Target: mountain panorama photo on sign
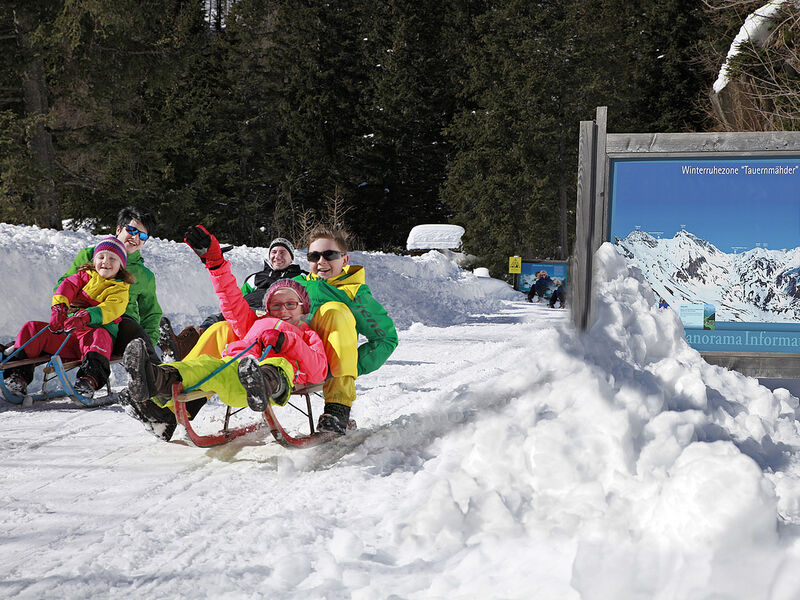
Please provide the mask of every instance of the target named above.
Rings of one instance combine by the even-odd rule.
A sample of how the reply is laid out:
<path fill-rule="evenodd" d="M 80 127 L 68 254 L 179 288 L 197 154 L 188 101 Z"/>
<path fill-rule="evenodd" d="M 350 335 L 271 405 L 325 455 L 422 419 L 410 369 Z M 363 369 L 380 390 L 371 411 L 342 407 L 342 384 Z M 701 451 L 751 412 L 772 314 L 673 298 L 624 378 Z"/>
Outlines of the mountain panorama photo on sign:
<path fill-rule="evenodd" d="M 792 157 L 683 158 L 611 159 L 610 239 L 631 264 L 638 266 L 658 297 L 681 317 L 689 344 L 701 351 L 776 353 L 800 353 L 800 205 L 797 201 L 797 191 L 800 187 L 800 158 Z"/>

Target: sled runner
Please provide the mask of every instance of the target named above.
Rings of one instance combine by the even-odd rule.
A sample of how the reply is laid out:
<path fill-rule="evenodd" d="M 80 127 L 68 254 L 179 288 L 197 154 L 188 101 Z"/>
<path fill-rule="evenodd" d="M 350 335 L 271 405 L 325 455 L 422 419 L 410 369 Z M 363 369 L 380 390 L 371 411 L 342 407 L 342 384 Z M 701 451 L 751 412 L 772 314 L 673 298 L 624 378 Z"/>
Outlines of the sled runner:
<path fill-rule="evenodd" d="M 98 397 L 87 398 L 76 392 L 71 381 L 67 378 L 67 372 L 80 366 L 81 360 L 70 360 L 63 363 L 59 355 L 13 360 L 7 360 L 0 363 L 0 387 L 3 397 L 9 402 L 16 405 L 31 406 L 33 402 L 54 399 L 69 396 L 77 405 L 91 408 L 111 404 L 117 402 L 117 395 L 111 391 L 110 382 L 106 382 L 106 395 Z M 21 396 L 14 394 L 5 387 L 5 370 L 15 367 L 29 365 L 38 366 L 44 364 L 42 385 L 38 393 Z M 111 364 L 118 362 L 122 357 L 115 356 L 110 360 Z M 51 387 L 50 384 L 56 381 L 60 382 L 60 387 Z"/>
<path fill-rule="evenodd" d="M 238 427 L 230 427 L 230 418 L 242 410 L 250 411 L 249 408 L 227 408 L 226 414 L 222 431 L 213 434 L 201 435 L 195 431 L 189 419 L 185 403 L 200 398 L 209 398 L 214 392 L 197 390 L 184 393 L 181 383 L 174 383 L 173 388 L 174 408 L 177 422 L 184 426 L 192 443 L 199 447 L 210 447 L 224 444 L 236 438 L 260 429 L 266 425 L 277 442 L 287 448 L 304 448 L 318 445 L 341 436 L 331 433 L 321 433 L 315 431 L 310 395 L 322 392 L 322 384 L 299 386 L 292 391 L 292 395 L 305 397 L 305 409 L 290 402 L 286 406 L 295 409 L 307 417 L 309 433 L 289 433 L 281 424 L 275 414 L 272 404 L 268 403 L 263 415 L 263 419 L 250 424 Z M 351 420 L 347 429 L 354 429 L 357 425 Z"/>

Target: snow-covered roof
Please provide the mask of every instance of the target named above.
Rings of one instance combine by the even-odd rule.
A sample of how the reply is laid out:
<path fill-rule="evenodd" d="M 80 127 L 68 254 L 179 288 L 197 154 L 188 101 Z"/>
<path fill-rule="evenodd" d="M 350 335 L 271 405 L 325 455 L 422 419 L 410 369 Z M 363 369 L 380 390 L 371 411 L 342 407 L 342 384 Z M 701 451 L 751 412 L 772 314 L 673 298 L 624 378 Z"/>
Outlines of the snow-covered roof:
<path fill-rule="evenodd" d="M 713 85 L 714 92 L 718 93 L 728 84 L 729 64 L 730 60 L 739 53 L 741 44 L 748 41 L 756 43 L 764 41 L 768 36 L 773 22 L 773 18 L 785 0 L 772 0 L 749 15 L 731 44 L 725 60 Z"/>
<path fill-rule="evenodd" d="M 464 228 L 458 225 L 442 224 L 425 224 L 413 227 L 409 234 L 407 241 L 407 250 L 413 250 L 436 249 L 458 249 L 461 244 L 461 238 L 465 232 Z"/>

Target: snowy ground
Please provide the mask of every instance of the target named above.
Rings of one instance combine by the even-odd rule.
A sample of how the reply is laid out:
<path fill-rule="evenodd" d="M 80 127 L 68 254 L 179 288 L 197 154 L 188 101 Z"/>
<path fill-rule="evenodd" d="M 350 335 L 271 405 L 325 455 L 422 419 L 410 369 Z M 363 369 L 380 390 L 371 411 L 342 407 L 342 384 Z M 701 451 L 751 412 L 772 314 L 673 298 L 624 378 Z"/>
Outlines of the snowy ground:
<path fill-rule="evenodd" d="M 357 431 L 324 447 L 292 452 L 270 442 L 264 430 L 213 450 L 190 447 L 181 433 L 172 444 L 158 441 L 116 406 L 89 410 L 54 401 L 27 409 L 0 403 L 2 472 L 0 594 L 20 598 L 324 598 L 791 599 L 800 597 L 800 487 L 798 400 L 784 389 L 770 391 L 755 380 L 708 365 L 683 341 L 680 320 L 672 311 L 660 311 L 640 276 L 606 244 L 598 254 L 597 324 L 582 338 L 570 329 L 565 311 L 529 303 L 503 283 L 471 276 L 434 253 L 415 258 L 356 252 L 354 262 L 366 265 L 368 282 L 400 327 L 400 346 L 381 370 L 358 380 Z M 25 320 L 46 316 L 49 290 L 79 248 L 95 240 L 90 235 L 0 225 L 0 274 L 10 285 L 0 302 L 0 340 L 7 341 Z M 214 307 L 212 291 L 196 258 L 185 246 L 155 239 L 145 247 L 145 260 L 156 273 L 164 311 L 179 325 L 196 322 Z M 237 248 L 230 254 L 240 277 L 258 268 L 264 249 Z M 217 427 L 221 408 L 208 406 L 196 427 Z M 115 367 L 113 384 L 124 385 L 125 374 Z"/>

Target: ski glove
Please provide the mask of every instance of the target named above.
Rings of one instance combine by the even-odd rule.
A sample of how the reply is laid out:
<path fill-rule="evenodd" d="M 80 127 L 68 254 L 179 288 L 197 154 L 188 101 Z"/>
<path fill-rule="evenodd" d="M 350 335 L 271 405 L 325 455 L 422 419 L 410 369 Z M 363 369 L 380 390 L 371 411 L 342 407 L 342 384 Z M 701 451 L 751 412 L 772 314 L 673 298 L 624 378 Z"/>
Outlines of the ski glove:
<path fill-rule="evenodd" d="M 63 331 L 68 312 L 68 305 L 64 303 L 55 304 L 51 309 L 51 316 L 49 322 L 49 327 L 52 332 L 59 332 Z"/>
<path fill-rule="evenodd" d="M 218 268 L 223 264 L 224 260 L 218 240 L 201 225 L 196 225 L 189 228 L 185 234 L 184 240 L 201 259 L 202 261 L 209 270 L 213 270 Z"/>
<path fill-rule="evenodd" d="M 67 330 L 80 329 L 87 326 L 91 320 L 90 314 L 85 310 L 80 310 L 73 315 L 74 316 L 68 318 L 64 323 L 64 329 Z"/>
<path fill-rule="evenodd" d="M 263 347 L 272 346 L 271 353 L 277 354 L 281 352 L 281 349 L 285 340 L 285 334 L 275 329 L 267 330 L 261 333 L 259 339 Z"/>

